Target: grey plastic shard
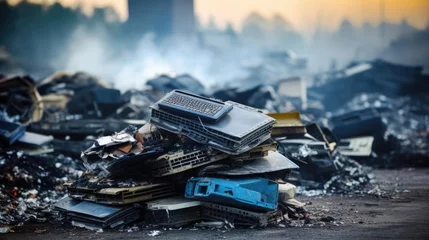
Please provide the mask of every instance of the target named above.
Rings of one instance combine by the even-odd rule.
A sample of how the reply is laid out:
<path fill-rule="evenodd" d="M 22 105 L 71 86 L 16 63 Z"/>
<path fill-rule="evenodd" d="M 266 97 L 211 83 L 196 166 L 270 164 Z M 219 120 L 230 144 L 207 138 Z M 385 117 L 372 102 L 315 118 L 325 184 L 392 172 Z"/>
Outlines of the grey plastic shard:
<path fill-rule="evenodd" d="M 226 115 L 216 122 L 203 122 L 198 119 L 189 118 L 177 115 L 161 109 L 155 103 L 152 107 L 151 123 L 158 127 L 177 134 L 182 134 L 190 138 L 199 143 L 208 145 L 215 149 L 234 155 L 245 152 L 257 146 L 266 140 L 270 138 L 272 127 L 275 123 L 274 119 L 250 107 L 229 101 L 225 103 L 233 105 L 233 109 Z"/>
<path fill-rule="evenodd" d="M 278 171 L 291 169 L 295 169 L 300 168 L 296 164 L 286 157 L 279 153 L 273 151 L 269 151 L 268 156 L 251 160 L 244 162 L 242 166 L 233 169 L 223 170 L 216 172 L 216 174 L 223 175 L 235 176 L 257 174 L 266 173 Z"/>

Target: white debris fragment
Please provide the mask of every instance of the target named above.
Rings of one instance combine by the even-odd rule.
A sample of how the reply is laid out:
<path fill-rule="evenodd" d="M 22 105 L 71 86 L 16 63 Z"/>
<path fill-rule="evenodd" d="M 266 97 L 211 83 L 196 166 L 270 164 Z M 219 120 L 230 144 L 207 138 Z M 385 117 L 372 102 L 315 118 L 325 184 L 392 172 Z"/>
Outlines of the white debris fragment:
<path fill-rule="evenodd" d="M 308 156 L 317 155 L 317 153 L 318 152 L 314 151 L 308 147 L 309 146 L 305 144 L 299 148 L 298 152 L 298 156 L 305 158 Z"/>
<path fill-rule="evenodd" d="M 156 230 L 152 230 L 154 231 L 149 231 L 151 232 L 147 233 L 147 235 L 152 237 L 157 236 L 161 234 L 161 231 Z"/>

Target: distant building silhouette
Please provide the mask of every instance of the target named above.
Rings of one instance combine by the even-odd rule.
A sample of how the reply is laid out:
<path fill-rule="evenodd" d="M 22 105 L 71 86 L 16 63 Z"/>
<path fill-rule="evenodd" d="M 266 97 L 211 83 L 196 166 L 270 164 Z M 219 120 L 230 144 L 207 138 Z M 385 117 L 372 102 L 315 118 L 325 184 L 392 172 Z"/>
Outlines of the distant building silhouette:
<path fill-rule="evenodd" d="M 139 37 L 144 34 L 151 32 L 155 34 L 158 39 L 162 39 L 173 35 L 176 36 L 189 36 L 195 33 L 194 0 L 128 0 L 129 17 L 127 22 L 129 33 L 136 37 Z"/>

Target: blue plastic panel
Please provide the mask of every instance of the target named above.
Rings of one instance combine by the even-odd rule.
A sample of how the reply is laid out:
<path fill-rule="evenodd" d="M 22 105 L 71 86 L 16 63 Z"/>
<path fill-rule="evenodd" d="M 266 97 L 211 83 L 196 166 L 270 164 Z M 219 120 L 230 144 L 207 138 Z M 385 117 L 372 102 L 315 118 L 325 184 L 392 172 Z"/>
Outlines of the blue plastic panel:
<path fill-rule="evenodd" d="M 244 209 L 253 209 L 265 211 L 271 211 L 277 209 L 278 193 L 278 184 L 267 179 L 261 178 L 235 179 L 232 180 L 216 178 L 192 178 L 188 180 L 185 191 L 185 197 L 187 198 L 203 200 L 203 201 L 219 203 L 238 207 Z"/>

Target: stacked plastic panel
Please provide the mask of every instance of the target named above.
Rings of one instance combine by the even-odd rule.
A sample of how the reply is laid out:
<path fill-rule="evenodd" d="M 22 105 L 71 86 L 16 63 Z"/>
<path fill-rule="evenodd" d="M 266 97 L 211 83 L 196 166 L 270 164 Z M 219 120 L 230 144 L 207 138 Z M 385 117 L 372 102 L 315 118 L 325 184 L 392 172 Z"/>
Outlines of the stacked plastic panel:
<path fill-rule="evenodd" d="M 272 126 L 276 123 L 274 119 L 252 108 L 237 103 L 229 102 L 224 102 L 233 106 L 231 111 L 216 122 L 203 122 L 199 119 L 188 118 L 162 109 L 156 104 L 151 107 L 152 109 L 151 123 L 158 127 L 177 134 L 182 134 L 199 143 L 207 145 L 213 148 L 230 154 L 235 155 L 248 151 L 257 146 L 271 137 Z"/>
<path fill-rule="evenodd" d="M 110 228 L 114 228 L 119 225 L 126 224 L 135 221 L 141 217 L 141 209 L 137 206 L 133 205 L 119 206 L 113 206 L 93 203 L 86 201 L 80 201 L 67 197 L 62 199 L 54 205 L 54 209 L 58 210 L 64 214 L 66 218 L 70 219 L 73 225 L 93 230 L 96 229 L 100 229 L 108 227 Z"/>
<path fill-rule="evenodd" d="M 233 102 L 215 102 L 224 105 L 226 110 L 215 119 L 196 117 L 188 112 L 202 105 L 196 100 L 197 104 L 182 112 L 182 107 L 173 110 L 162 107 L 162 99 L 152 107 L 152 115 L 149 123 L 138 129 L 132 126 L 110 136 L 101 137 L 81 155 L 84 165 L 90 174 L 86 174 L 77 181 L 66 186 L 73 201 L 63 202 L 63 205 L 74 205 L 62 208 L 77 226 L 82 225 L 87 228 L 92 226 L 111 227 L 117 226 L 117 219 L 124 215 L 125 222 L 132 219 L 132 206 L 136 204 L 143 206 L 144 211 L 139 218 L 143 217 L 146 224 L 166 226 L 181 226 L 202 220 L 227 221 L 235 225 L 264 227 L 276 221 L 278 200 L 278 183 L 265 179 L 284 174 L 299 167 L 290 160 L 277 152 L 277 142 L 271 139 L 271 133 L 275 120 L 253 108 Z M 86 209 L 92 205 L 111 212 L 108 219 L 86 213 Z M 177 191 L 187 179 L 185 198 L 176 196 L 184 193 Z M 204 114 L 217 109 L 208 107 Z M 84 207 L 77 210 L 73 210 L 75 205 Z"/>
<path fill-rule="evenodd" d="M 144 201 L 148 201 L 165 197 L 171 196 L 175 194 L 175 189 L 174 184 L 170 183 L 159 183 L 155 184 L 149 184 L 141 186 L 133 187 L 125 188 L 127 187 L 120 188 L 116 187 L 108 188 L 94 188 L 82 186 L 69 186 L 68 189 L 69 195 L 75 199 L 76 199 L 112 205 L 122 205 Z"/>

